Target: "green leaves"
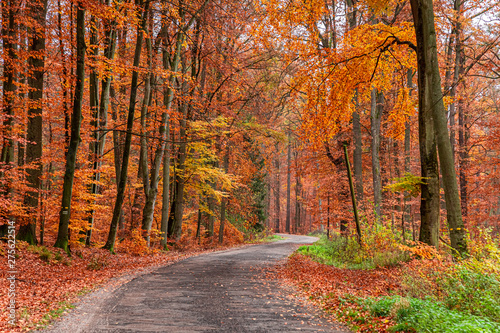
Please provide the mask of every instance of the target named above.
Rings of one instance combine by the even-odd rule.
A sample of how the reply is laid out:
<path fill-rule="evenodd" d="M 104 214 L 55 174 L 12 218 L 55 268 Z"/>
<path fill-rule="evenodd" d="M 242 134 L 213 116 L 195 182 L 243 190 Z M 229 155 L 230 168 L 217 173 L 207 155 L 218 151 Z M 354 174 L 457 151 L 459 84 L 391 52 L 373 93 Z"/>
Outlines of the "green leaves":
<path fill-rule="evenodd" d="M 396 193 L 405 193 L 406 196 L 418 197 L 421 191 L 421 185 L 427 184 L 424 181 L 425 177 L 416 176 L 411 173 L 407 172 L 404 177 L 398 178 L 394 178 L 391 180 L 395 183 L 385 186 L 384 189 Z"/>

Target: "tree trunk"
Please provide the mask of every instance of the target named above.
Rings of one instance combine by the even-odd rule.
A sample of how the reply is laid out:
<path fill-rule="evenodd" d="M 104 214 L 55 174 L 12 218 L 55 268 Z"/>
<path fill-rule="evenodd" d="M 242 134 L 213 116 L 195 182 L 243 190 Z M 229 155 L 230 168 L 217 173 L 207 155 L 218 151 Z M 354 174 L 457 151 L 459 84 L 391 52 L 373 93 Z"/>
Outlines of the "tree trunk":
<path fill-rule="evenodd" d="M 276 177 L 275 199 L 275 208 L 276 212 L 275 223 L 275 232 L 278 233 L 280 232 L 280 215 L 281 211 L 280 202 L 280 186 L 281 188 L 280 179 L 280 169 L 279 156 L 279 146 L 277 142 L 276 146 L 276 150 L 277 152 L 275 161 Z"/>
<path fill-rule="evenodd" d="M 169 119 L 167 119 L 166 136 L 166 142 L 164 155 L 163 166 L 163 185 L 162 204 L 161 227 L 162 236 L 160 241 L 162 248 L 166 249 L 168 228 L 169 213 L 170 195 L 169 197 L 170 179 L 170 142 L 169 144 L 170 136 L 170 130 Z"/>
<path fill-rule="evenodd" d="M 226 217 L 226 212 L 228 201 L 228 197 L 225 197 L 221 199 L 220 216 L 219 240 L 219 244 L 223 244 L 224 230 L 225 223 Z M 230 147 L 230 143 L 226 141 L 226 153 L 224 157 L 223 164 L 223 168 L 225 173 L 227 174 L 229 169 L 229 161 Z"/>
<path fill-rule="evenodd" d="M 355 109 L 352 115 L 354 144 L 353 163 L 355 183 L 356 197 L 358 202 L 361 203 L 364 196 L 363 176 L 362 161 L 362 137 L 360 115 L 360 111 L 358 103 L 358 93 L 356 89 L 354 99 L 354 103 Z M 348 16 L 349 26 L 349 30 L 355 29 L 357 25 L 357 8 L 354 3 L 357 1 L 348 0 L 346 2 L 349 9 Z"/>
<path fill-rule="evenodd" d="M 74 97 L 73 110 L 71 121 L 71 129 L 70 144 L 66 156 L 66 168 L 64 176 L 63 190 L 58 233 L 57 239 L 54 246 L 63 249 L 69 253 L 68 243 L 69 239 L 69 224 L 71 212 L 71 204 L 73 185 L 76 163 L 77 152 L 79 144 L 81 140 L 80 135 L 80 130 L 82 118 L 82 107 L 84 90 L 85 70 L 85 10 L 82 3 L 79 1 L 77 12 L 77 23 L 76 27 L 77 31 L 77 58 L 76 81 Z"/>
<path fill-rule="evenodd" d="M 17 57 L 17 27 L 15 14 L 16 10 L 13 1 L 7 0 L 0 5 L 4 27 L 2 35 L 4 50 L 3 73 L 4 78 L 3 85 L 3 109 L 2 113 L 6 116 L 3 124 L 2 143 L 2 147 L 0 159 L 0 166 L 2 170 L 0 173 L 0 179 L 6 176 L 4 170 L 8 170 L 13 167 L 14 157 L 14 149 L 13 130 L 14 118 L 16 114 L 15 110 L 15 106 L 17 98 L 17 86 L 16 82 L 17 72 L 15 64 Z M 0 189 L 0 194 L 6 198 L 10 196 L 12 179 L 7 175 L 8 179 L 5 180 L 3 188 Z M 9 219 L 8 208 L 2 215 L 6 222 Z M 7 231 L 7 224 L 2 226 Z"/>
<path fill-rule="evenodd" d="M 107 76 L 101 81 L 101 92 L 98 111 L 94 121 L 96 124 L 96 132 L 94 136 L 95 144 L 93 166 L 93 183 L 91 189 L 91 194 L 94 195 L 98 194 L 99 188 L 96 183 L 100 181 L 100 171 L 99 171 L 101 163 L 100 159 L 103 154 L 106 141 L 106 131 L 101 129 L 105 129 L 107 124 L 107 116 L 109 104 L 111 83 L 112 77 L 110 70 L 107 70 Z M 112 21 L 107 28 L 105 40 L 105 46 L 104 55 L 107 60 L 112 61 L 115 56 L 117 31 L 116 30 L 116 21 Z M 89 246 L 91 241 L 93 224 L 94 224 L 94 211 L 92 208 L 89 218 L 89 228 L 87 232 L 86 245 Z M 110 7 L 110 0 L 107 0 L 106 5 Z"/>
<path fill-rule="evenodd" d="M 372 89 L 371 94 L 371 123 L 372 145 L 371 154 L 372 152 L 372 169 L 373 181 L 374 201 L 375 221 L 380 221 L 381 215 L 381 202 L 382 197 L 381 184 L 380 161 L 380 156 L 379 154 L 380 150 L 381 128 L 381 122 L 383 106 L 383 94 L 378 93 L 376 89 Z"/>
<path fill-rule="evenodd" d="M 149 233 L 151 228 L 158 189 L 159 178 L 159 174 L 165 148 L 165 142 L 167 139 L 167 130 L 169 119 L 169 113 L 173 98 L 173 89 L 172 87 L 175 81 L 175 73 L 171 74 L 165 97 L 164 96 L 165 111 L 163 112 L 159 131 L 161 140 L 160 144 L 155 153 L 154 162 L 151 169 L 151 177 L 150 184 L 147 188 L 146 197 L 146 202 L 143 213 L 143 229 L 148 233 L 147 240 L 149 245 Z M 168 60 L 169 55 L 166 49 L 167 41 L 167 36 L 163 36 L 164 38 L 163 65 L 165 69 L 171 68 L 170 69 L 173 73 L 177 72 L 181 54 L 182 44 L 184 40 L 184 33 L 180 30 L 178 31 L 174 57 L 171 64 Z"/>
<path fill-rule="evenodd" d="M 405 173 L 409 173 L 411 170 L 411 121 L 409 117 L 405 123 L 404 149 L 405 160 L 404 161 L 404 167 Z M 407 198 L 409 194 L 404 192 L 404 201 L 403 199 L 404 210 L 402 218 L 402 229 L 405 230 L 405 223 L 410 220 L 410 214 L 411 206 L 407 204 Z M 413 73 L 412 69 L 408 69 L 407 74 L 407 86 L 409 89 L 409 97 L 411 97 L 413 90 Z M 405 235 L 403 230 L 403 240 Z"/>
<path fill-rule="evenodd" d="M 286 232 L 290 234 L 291 206 L 291 136 L 289 131 L 288 137 L 287 158 L 287 198 L 286 219 Z"/>
<path fill-rule="evenodd" d="M 29 90 L 28 95 L 28 101 L 29 99 L 26 153 L 27 175 L 26 179 L 30 189 L 25 193 L 24 200 L 24 204 L 28 209 L 29 214 L 31 217 L 21 225 L 17 235 L 18 239 L 26 241 L 30 244 L 36 244 L 37 240 L 35 234 L 39 196 L 40 183 L 40 179 L 42 172 L 42 166 L 40 160 L 42 156 L 42 104 L 44 84 L 45 46 L 45 33 L 47 6 L 47 0 L 43 0 L 38 2 L 30 2 L 28 5 L 28 12 L 37 23 L 38 28 L 29 28 L 29 37 L 30 39 L 28 65 L 32 72 L 28 79 Z"/>
<path fill-rule="evenodd" d="M 461 213 L 460 202 L 455 169 L 443 101 L 437 56 L 436 35 L 435 31 L 433 5 L 432 0 L 410 0 L 414 22 L 415 31 L 417 38 L 417 55 L 419 79 L 419 113 L 430 113 L 430 117 L 422 118 L 425 120 L 424 129 L 427 135 L 431 135 L 430 130 L 425 126 L 432 120 L 432 125 L 439 149 L 439 154 L 444 187 L 447 212 L 447 218 L 450 234 L 451 246 L 462 255 L 467 252 L 467 247 L 464 226 Z M 439 198 L 439 183 L 436 182 L 437 191 L 431 194 Z M 436 174 L 435 179 L 438 180 L 437 165 L 431 171 Z M 438 204 L 434 209 L 439 210 L 439 199 Z M 432 151 L 436 150 L 432 147 L 428 147 Z M 434 181 L 431 177 L 428 182 Z M 422 164 L 423 168 L 427 166 Z"/>
<path fill-rule="evenodd" d="M 352 178 L 351 171 L 348 154 L 347 149 L 347 145 L 348 144 L 344 143 L 344 155 L 349 183 L 350 190 L 351 194 L 351 198 L 354 215 L 354 217 L 356 228 L 358 243 L 361 244 L 362 242 L 362 238 L 360 224 L 357 207 L 355 194 L 354 191 L 353 179 Z"/>
<path fill-rule="evenodd" d="M 124 198 L 127 179 L 128 166 L 131 147 L 132 134 L 138 85 L 138 71 L 137 69 L 140 63 L 140 58 L 142 49 L 143 35 L 147 18 L 149 2 L 146 0 L 140 22 L 140 26 L 137 27 L 137 38 L 133 64 L 134 70 L 132 76 L 129 109 L 127 121 L 127 130 L 125 138 L 125 144 L 123 150 L 123 155 L 117 192 L 110 229 L 107 241 L 104 247 L 113 253 L 116 238 L 118 223 L 121 216 L 122 205 Z"/>
<path fill-rule="evenodd" d="M 299 168 L 298 161 L 298 151 L 296 150 L 294 156 L 295 154 L 296 174 L 296 178 L 295 199 L 295 223 L 294 232 L 299 234 L 299 230 L 301 218 L 301 205 L 300 200 L 302 186 L 301 185 Z"/>

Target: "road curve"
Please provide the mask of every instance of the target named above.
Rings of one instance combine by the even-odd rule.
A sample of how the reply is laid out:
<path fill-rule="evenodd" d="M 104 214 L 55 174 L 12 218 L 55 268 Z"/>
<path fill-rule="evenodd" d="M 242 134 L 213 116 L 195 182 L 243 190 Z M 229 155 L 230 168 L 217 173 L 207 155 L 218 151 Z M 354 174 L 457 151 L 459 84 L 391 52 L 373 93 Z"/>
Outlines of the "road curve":
<path fill-rule="evenodd" d="M 320 332 L 349 332 L 344 328 L 319 317 L 314 309 L 297 301 L 292 297 L 287 297 L 291 290 L 286 290 L 276 281 L 269 281 L 264 278 L 261 269 L 271 265 L 291 254 L 300 244 L 311 243 L 315 241 L 314 237 L 290 235 L 281 235 L 287 238 L 277 242 L 255 245 L 192 257 L 169 266 L 162 267 L 150 273 L 139 276 L 111 292 L 102 289 L 89 295 L 68 315 L 44 332 L 68 332 L 72 333 L 85 332 L 217 332 L 292 332 L 297 331 Z"/>

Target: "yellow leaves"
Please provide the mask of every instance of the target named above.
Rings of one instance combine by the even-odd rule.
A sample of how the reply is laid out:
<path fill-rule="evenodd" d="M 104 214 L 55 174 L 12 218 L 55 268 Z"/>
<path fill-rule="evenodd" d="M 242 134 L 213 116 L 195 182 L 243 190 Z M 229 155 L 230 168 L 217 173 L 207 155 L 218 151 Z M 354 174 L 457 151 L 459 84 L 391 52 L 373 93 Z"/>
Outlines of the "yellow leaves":
<path fill-rule="evenodd" d="M 371 9 L 373 10 L 374 14 L 378 15 L 385 14 L 389 14 L 390 10 L 395 7 L 398 3 L 403 3 L 404 0 L 366 0 L 366 2 Z"/>

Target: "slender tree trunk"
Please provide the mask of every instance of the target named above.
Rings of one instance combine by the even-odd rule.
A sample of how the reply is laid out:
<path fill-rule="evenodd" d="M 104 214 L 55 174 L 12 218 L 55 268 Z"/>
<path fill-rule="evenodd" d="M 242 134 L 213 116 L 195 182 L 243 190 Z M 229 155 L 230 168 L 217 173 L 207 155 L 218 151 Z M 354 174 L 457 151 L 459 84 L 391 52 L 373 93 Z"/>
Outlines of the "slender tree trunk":
<path fill-rule="evenodd" d="M 94 211 L 93 206 L 95 202 L 95 196 L 97 193 L 97 170 L 99 158 L 99 131 L 100 127 L 99 102 L 99 82 L 97 64 L 99 52 L 98 31 L 99 25 L 98 21 L 94 15 L 92 15 L 90 21 L 91 26 L 90 33 L 90 48 L 91 62 L 89 78 L 89 101 L 92 118 L 90 124 L 93 131 L 92 140 L 89 145 L 89 160 L 91 161 L 94 172 L 91 183 L 89 185 L 89 191 L 91 195 L 89 215 L 87 231 L 80 231 L 86 235 L 90 235 L 94 220 Z"/>
<path fill-rule="evenodd" d="M 372 168 L 373 180 L 374 202 L 375 217 L 376 221 L 379 221 L 381 217 L 381 204 L 382 198 L 380 164 L 380 150 L 381 128 L 381 122 L 383 106 L 383 98 L 382 94 L 378 93 L 376 89 L 372 89 L 371 94 L 371 123 L 372 145 Z"/>
<path fill-rule="evenodd" d="M 459 171 L 460 193 L 460 198 L 462 213 L 464 217 L 468 217 L 468 198 L 467 187 L 468 183 L 466 175 L 468 164 L 468 160 L 469 156 L 468 151 L 469 132 L 468 119 L 467 115 L 464 109 L 464 99 L 461 99 L 458 104 L 459 132 Z M 462 56 L 460 57 L 459 70 L 460 73 L 463 73 L 465 59 L 462 52 Z M 464 91 L 465 89 L 463 80 L 460 85 L 461 90 Z"/>
<path fill-rule="evenodd" d="M 98 194 L 99 188 L 97 184 L 100 180 L 100 171 L 99 171 L 101 163 L 100 159 L 103 154 L 106 141 L 106 130 L 101 130 L 106 128 L 111 86 L 112 76 L 110 69 L 107 69 L 107 75 L 101 82 L 101 89 L 100 100 L 98 104 L 99 108 L 96 121 L 97 124 L 96 133 L 94 137 L 95 143 L 94 160 L 93 167 L 94 171 L 93 176 L 93 183 L 91 189 L 91 194 L 94 195 Z M 117 32 L 116 29 L 116 21 L 112 21 L 107 28 L 105 40 L 105 46 L 104 54 L 105 58 L 112 62 L 115 56 Z M 92 209 L 89 218 L 89 228 L 87 232 L 86 245 L 89 246 L 91 241 L 95 210 Z M 106 5 L 110 7 L 110 0 L 106 0 Z"/>
<path fill-rule="evenodd" d="M 219 244 L 222 244 L 224 239 L 224 231 L 226 216 L 226 212 L 228 201 L 228 197 L 224 197 L 221 201 L 220 214 L 220 218 L 219 239 Z M 226 152 L 224 156 L 223 165 L 224 172 L 227 174 L 229 170 L 229 164 L 230 146 L 230 142 L 226 142 Z"/>
<path fill-rule="evenodd" d="M 184 208 L 184 198 L 185 178 L 184 172 L 187 153 L 187 136 L 186 138 L 187 112 L 188 107 L 185 102 L 181 106 L 181 116 L 179 134 L 180 144 L 179 142 L 178 160 L 177 169 L 175 177 L 176 187 L 176 191 L 174 204 L 172 208 L 174 213 L 170 222 L 169 220 L 169 236 L 174 238 L 176 241 L 180 239 L 182 231 L 182 220 Z"/>
<path fill-rule="evenodd" d="M 363 176 L 362 161 L 362 136 L 360 116 L 360 111 L 358 103 L 358 93 L 356 89 L 354 100 L 355 109 L 352 116 L 354 145 L 353 162 L 356 196 L 358 202 L 361 203 L 364 196 Z M 357 25 L 357 9 L 355 0 L 347 0 L 346 2 L 349 10 L 348 12 L 349 30 L 355 29 Z"/>
<path fill-rule="evenodd" d="M 162 236 L 161 241 L 161 245 L 165 250 L 167 245 L 167 240 L 169 213 L 170 195 L 169 197 L 170 177 L 170 142 L 169 144 L 170 136 L 170 130 L 169 119 L 167 119 L 166 136 L 166 143 L 163 164 L 163 185 L 162 204 L 161 227 Z"/>
<path fill-rule="evenodd" d="M 353 179 L 352 176 L 347 149 L 347 145 L 348 144 L 344 143 L 344 155 L 349 183 L 350 190 L 351 194 L 351 198 L 353 209 L 357 235 L 358 241 L 361 245 L 362 241 L 362 238 L 360 224 L 357 207 L 356 198 L 354 191 Z"/>
<path fill-rule="evenodd" d="M 434 131 L 439 149 L 439 154 L 444 187 L 447 212 L 447 218 L 450 234 L 451 246 L 459 253 L 463 255 L 467 252 L 467 248 L 456 175 L 446 118 L 441 87 L 441 81 L 437 56 L 436 35 L 435 31 L 433 5 L 432 0 L 410 0 L 417 39 L 417 55 L 419 78 L 419 113 L 430 113 Z M 434 195 L 439 198 L 439 185 L 437 182 L 437 191 Z M 439 210 L 439 201 L 436 209 Z"/>
<path fill-rule="evenodd" d="M 24 204 L 28 209 L 30 218 L 21 225 L 17 235 L 18 239 L 26 241 L 30 244 L 36 244 L 37 241 L 35 231 L 39 198 L 39 193 L 41 181 L 42 167 L 40 160 L 42 156 L 42 103 L 44 86 L 45 44 L 45 33 L 47 6 L 47 0 L 43 0 L 38 2 L 30 2 L 28 5 L 28 12 L 37 23 L 38 27 L 33 27 L 29 29 L 29 37 L 30 39 L 28 65 L 32 72 L 28 79 L 29 92 L 28 93 L 29 106 L 28 111 L 28 117 L 26 153 L 27 175 L 26 179 L 30 189 L 25 193 L 24 200 Z"/>
<path fill-rule="evenodd" d="M 64 137 L 66 146 L 69 146 L 70 138 L 70 115 L 69 104 L 70 104 L 68 91 L 70 88 L 68 72 L 67 66 L 63 66 L 62 71 L 61 83 L 62 97 L 62 104 L 64 115 Z M 68 62 L 73 63 L 73 50 L 69 51 L 71 52 L 70 60 L 66 55 L 64 41 L 63 29 L 62 16 L 62 11 L 61 0 L 57 0 L 58 12 L 58 17 L 59 51 L 61 57 L 61 61 L 64 63 Z M 71 4 L 70 18 L 71 22 L 70 27 L 70 45 L 73 45 L 73 5 Z"/>
<path fill-rule="evenodd" d="M 448 52 L 448 58 L 450 63 L 453 47 L 453 41 L 455 41 L 455 64 L 453 73 L 453 77 L 450 84 L 451 71 L 447 69 L 445 83 L 450 85 L 449 97 L 452 98 L 452 102 L 449 107 L 450 143 L 454 158 L 455 154 L 455 125 L 456 107 L 457 103 L 455 99 L 460 76 L 462 74 L 460 68 L 461 68 L 462 46 L 460 33 L 461 34 L 462 27 L 460 19 L 463 0 L 454 0 L 454 6 L 455 14 L 452 31 L 450 37 Z"/>
<path fill-rule="evenodd" d="M 85 70 L 85 10 L 83 3 L 79 2 L 77 12 L 77 23 L 76 27 L 77 31 L 77 56 L 76 81 L 74 97 L 73 110 L 71 121 L 71 131 L 70 144 L 66 156 L 66 168 L 64 176 L 63 190 L 58 233 L 57 239 L 54 246 L 63 249 L 69 253 L 68 240 L 69 242 L 69 223 L 71 212 L 71 204 L 73 185 L 78 147 L 81 140 L 80 135 L 80 130 L 82 118 L 82 107 L 84 90 Z"/>
<path fill-rule="evenodd" d="M 410 170 L 411 162 L 411 120 L 412 119 L 408 118 L 405 123 L 404 149 L 405 160 L 404 161 L 404 167 L 405 173 L 410 173 L 411 169 Z M 405 236 L 404 233 L 405 227 L 405 223 L 410 220 L 410 213 L 411 207 L 407 203 L 408 193 L 404 193 L 404 198 L 403 200 L 404 210 L 402 218 L 403 240 Z M 409 97 L 411 97 L 413 90 L 413 73 L 412 69 L 408 69 L 407 74 L 407 86 L 409 89 Z"/>
<path fill-rule="evenodd" d="M 17 72 L 15 63 L 17 60 L 17 25 L 15 21 L 16 17 L 16 9 L 13 1 L 7 0 L 0 4 L 3 24 L 2 35 L 4 51 L 3 72 L 4 79 L 3 84 L 3 112 L 5 119 L 3 123 L 2 146 L 0 161 L 2 169 L 0 173 L 0 178 L 6 177 L 4 170 L 8 170 L 13 167 L 14 157 L 14 151 L 13 128 L 17 97 Z M 1 195 L 8 197 L 11 191 L 11 180 L 7 179 L 0 191 Z M 7 216 L 1 216 L 7 219 Z"/>
<path fill-rule="evenodd" d="M 286 219 L 286 232 L 290 234 L 291 214 L 291 136 L 289 131 L 288 137 L 287 158 L 287 198 Z"/>
<path fill-rule="evenodd" d="M 298 162 L 298 151 L 296 150 L 294 156 L 295 154 L 296 174 L 296 178 L 295 199 L 295 223 L 294 232 L 299 234 L 299 230 L 301 218 L 301 208 L 300 199 L 302 186 L 301 185 L 300 176 L 300 172 Z"/>
<path fill-rule="evenodd" d="M 279 152 L 279 148 L 278 144 L 276 144 L 276 148 L 277 152 L 275 162 L 276 178 L 275 199 L 275 208 L 276 212 L 275 223 L 275 232 L 279 233 L 280 231 L 280 216 L 281 212 L 280 201 L 280 186 L 281 188 L 280 179 L 280 173 Z"/>
<path fill-rule="evenodd" d="M 167 130 L 169 119 L 169 115 L 168 113 L 172 103 L 173 97 L 173 89 L 172 87 L 175 81 L 175 73 L 177 72 L 181 54 L 182 44 L 184 40 L 184 35 L 181 29 L 178 33 L 174 57 L 172 63 L 169 64 L 168 57 L 168 52 L 165 47 L 163 55 L 163 65 L 166 70 L 169 66 L 173 73 L 170 77 L 168 86 L 164 102 L 165 106 L 165 111 L 163 112 L 159 131 L 161 140 L 160 144 L 155 153 L 154 160 L 151 171 L 151 177 L 150 184 L 147 188 L 146 197 L 146 202 L 143 213 L 143 228 L 148 234 L 147 239 L 149 245 L 149 233 L 151 228 L 158 189 L 159 178 L 159 174 L 165 148 L 165 142 L 167 139 Z M 166 36 L 164 36 L 164 44 L 165 46 L 167 41 Z"/>
<path fill-rule="evenodd" d="M 133 124 L 134 120 L 135 108 L 138 86 L 138 70 L 136 69 L 139 65 L 142 48 L 143 36 L 143 31 L 145 31 L 149 3 L 147 0 L 144 4 L 144 8 L 140 22 L 140 26 L 137 27 L 137 38 L 133 64 L 134 70 L 132 76 L 129 109 L 127 121 L 127 132 L 125 138 L 125 144 L 123 150 L 123 154 L 122 163 L 117 191 L 117 195 L 114 207 L 113 214 L 107 241 L 104 248 L 113 252 L 116 238 L 118 224 L 121 214 L 122 206 L 124 198 L 127 179 L 128 167 L 131 145 Z"/>
<path fill-rule="evenodd" d="M 13 133 L 14 116 L 18 113 L 15 110 L 18 98 L 17 89 L 17 72 L 15 64 L 17 57 L 17 25 L 15 21 L 16 11 L 13 1 L 8 0 L 0 4 L 3 25 L 2 34 L 3 48 L 4 46 L 3 73 L 4 78 L 3 85 L 3 111 L 5 118 L 3 124 L 2 143 L 2 147 L 0 159 L 0 167 L 3 171 L 0 172 L 0 179 L 5 178 L 3 187 L 0 190 L 0 196 L 2 196 L 8 201 L 12 191 L 12 179 L 5 171 L 10 170 L 14 165 L 14 146 Z M 8 225 L 6 222 L 10 221 L 10 209 L 6 207 L 0 210 L 0 218 L 5 224 L 0 225 L 0 237 L 6 237 L 8 233 Z"/>

